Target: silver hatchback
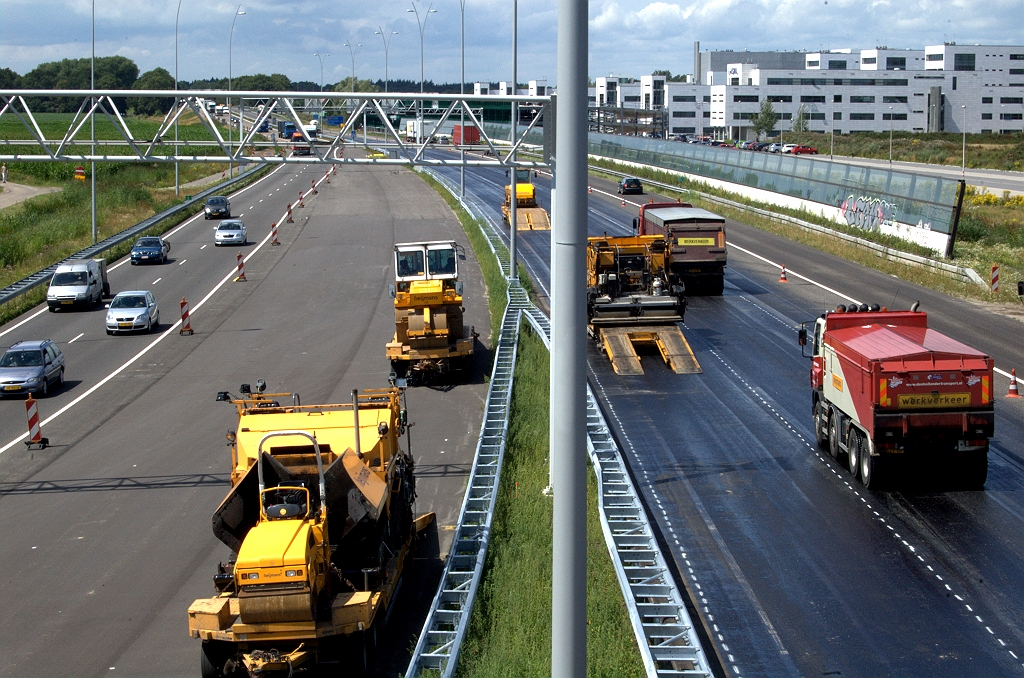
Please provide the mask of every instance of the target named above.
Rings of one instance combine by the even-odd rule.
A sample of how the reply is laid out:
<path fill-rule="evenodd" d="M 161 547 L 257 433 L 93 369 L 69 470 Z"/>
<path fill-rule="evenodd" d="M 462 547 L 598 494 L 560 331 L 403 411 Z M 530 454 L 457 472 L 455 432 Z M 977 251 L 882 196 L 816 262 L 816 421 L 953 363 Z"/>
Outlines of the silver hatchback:
<path fill-rule="evenodd" d="M 233 219 L 221 221 L 215 229 L 215 246 L 231 244 L 245 245 L 247 241 L 246 236 L 246 228 L 242 221 Z"/>
<path fill-rule="evenodd" d="M 115 296 L 108 307 L 106 318 L 106 333 L 110 335 L 120 332 L 128 332 L 137 331 L 152 332 L 159 324 L 159 310 L 154 295 L 149 291 L 138 290 L 122 292 Z"/>

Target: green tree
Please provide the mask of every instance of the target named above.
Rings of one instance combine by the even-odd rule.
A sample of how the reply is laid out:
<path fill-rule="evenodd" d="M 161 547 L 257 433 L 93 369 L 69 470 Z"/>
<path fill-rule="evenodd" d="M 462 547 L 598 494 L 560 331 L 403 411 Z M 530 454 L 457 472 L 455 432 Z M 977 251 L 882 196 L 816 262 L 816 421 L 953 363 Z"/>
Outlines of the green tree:
<path fill-rule="evenodd" d="M 17 89 L 21 87 L 21 76 L 9 68 L 0 68 L 0 89 Z"/>
<path fill-rule="evenodd" d="M 355 83 L 351 77 L 347 77 L 334 86 L 333 90 L 337 92 L 379 92 L 380 88 L 369 80 L 356 80 Z M 353 81 L 356 87 L 353 88 Z"/>
<path fill-rule="evenodd" d="M 792 123 L 792 132 L 804 132 L 808 131 L 808 124 L 809 114 L 806 105 L 801 104 L 794 115 Z"/>
<path fill-rule="evenodd" d="M 22 77 L 22 87 L 29 89 L 90 89 L 90 59 L 85 58 L 43 63 Z M 139 74 L 138 67 L 132 60 L 122 56 L 100 57 L 95 60 L 95 89 L 131 89 Z M 81 99 L 69 97 L 48 97 L 29 101 L 34 110 L 41 112 L 76 112 L 81 103 Z M 126 107 L 125 99 L 119 97 L 114 100 L 119 110 L 124 111 Z"/>
<path fill-rule="evenodd" d="M 127 98 L 127 106 L 137 115 L 145 116 L 164 115 L 173 105 L 173 98 L 152 98 L 131 97 Z M 174 79 L 166 69 L 159 67 L 143 74 L 133 85 L 131 89 L 142 90 L 169 90 L 174 89 Z"/>
<path fill-rule="evenodd" d="M 752 121 L 752 127 L 758 140 L 764 136 L 774 131 L 779 118 L 778 114 L 775 112 L 771 100 L 765 99 L 761 104 L 760 110 L 758 114 Z"/>

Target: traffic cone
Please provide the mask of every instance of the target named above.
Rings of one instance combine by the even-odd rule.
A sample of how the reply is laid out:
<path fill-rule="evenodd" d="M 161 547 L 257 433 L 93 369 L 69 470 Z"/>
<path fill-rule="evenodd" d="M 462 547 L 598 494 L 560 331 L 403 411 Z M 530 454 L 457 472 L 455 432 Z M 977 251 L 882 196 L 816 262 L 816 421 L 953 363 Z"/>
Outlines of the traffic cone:
<path fill-rule="evenodd" d="M 785 267 L 783 264 L 779 281 L 781 283 L 787 283 L 788 281 Z"/>
<path fill-rule="evenodd" d="M 593 189 L 592 186 L 588 185 L 588 194 L 592 194 L 593 193 Z"/>
<path fill-rule="evenodd" d="M 1017 383 L 1015 369 L 1011 369 L 1011 378 L 1008 392 L 1006 397 L 1011 398 L 1019 398 L 1023 397 L 1019 394 Z"/>
<path fill-rule="evenodd" d="M 624 207 L 626 206 L 626 202 L 624 198 L 622 198 L 621 201 L 621 206 Z"/>

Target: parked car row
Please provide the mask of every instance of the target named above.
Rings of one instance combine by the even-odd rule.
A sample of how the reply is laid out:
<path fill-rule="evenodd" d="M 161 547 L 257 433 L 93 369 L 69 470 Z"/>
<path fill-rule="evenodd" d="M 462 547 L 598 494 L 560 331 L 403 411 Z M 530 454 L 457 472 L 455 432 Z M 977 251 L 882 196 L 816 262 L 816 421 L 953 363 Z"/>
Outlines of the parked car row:
<path fill-rule="evenodd" d="M 714 146 L 727 146 L 742 150 L 799 155 L 804 154 L 818 154 L 817 148 L 795 144 L 787 144 L 752 141 L 741 141 L 737 142 L 714 140 L 696 137 L 687 140 L 688 143 L 693 143 Z"/>

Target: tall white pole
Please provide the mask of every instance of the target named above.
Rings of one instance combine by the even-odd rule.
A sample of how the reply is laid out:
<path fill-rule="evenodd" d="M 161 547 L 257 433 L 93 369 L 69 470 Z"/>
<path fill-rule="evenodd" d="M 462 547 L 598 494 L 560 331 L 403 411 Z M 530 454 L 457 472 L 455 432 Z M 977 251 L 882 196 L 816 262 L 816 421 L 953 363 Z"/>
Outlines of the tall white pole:
<path fill-rule="evenodd" d="M 464 198 L 465 194 L 465 126 L 465 102 L 463 101 L 460 107 L 460 127 L 461 131 L 460 146 L 460 197 Z M 465 8 L 466 0 L 460 0 L 461 12 L 461 67 L 460 92 L 464 97 L 465 91 Z"/>
<path fill-rule="evenodd" d="M 559 188 L 557 192 L 551 258 L 556 264 L 552 287 L 552 323 L 550 417 L 554 423 L 550 452 L 554 459 L 554 487 L 552 595 L 552 678 L 583 678 L 586 674 L 586 546 L 586 357 L 585 254 L 587 231 L 587 202 L 588 4 L 586 0 L 558 0 L 556 157 Z"/>
<path fill-rule="evenodd" d="M 421 21 L 415 2 L 412 2 L 412 9 L 406 10 L 408 12 L 413 12 L 416 16 L 420 37 L 421 71 L 421 87 L 420 92 L 424 94 L 424 36 L 425 26 L 429 13 L 436 13 L 437 10 L 432 9 L 432 2 L 428 7 Z M 417 138 L 417 144 L 422 143 L 422 129 L 423 125 L 422 100 L 417 102 L 417 117 L 418 121 Z"/>
<path fill-rule="evenodd" d="M 962 180 L 965 180 L 966 151 L 967 120 L 966 105 L 962 105 L 963 113 L 963 134 L 962 157 Z"/>
<path fill-rule="evenodd" d="M 96 244 L 98 235 L 97 228 L 96 185 L 96 164 L 94 160 L 91 163 L 91 225 L 92 243 Z M 95 91 L 95 0 L 92 0 L 92 48 L 90 70 L 90 89 Z M 90 110 L 90 115 L 91 137 L 91 155 L 95 157 L 96 152 L 95 145 L 96 138 L 95 133 L 95 118 L 94 111 Z M 95 107 L 95 97 L 93 96 L 90 101 L 93 108 Z"/>
<path fill-rule="evenodd" d="M 892 153 L 893 131 L 893 106 L 889 106 L 890 128 L 889 151 L 889 164 L 891 170 L 892 160 Z"/>
<path fill-rule="evenodd" d="M 229 135 L 229 156 L 233 156 L 232 145 L 232 133 L 231 112 L 231 101 L 230 94 L 232 87 L 232 58 L 233 32 L 238 15 L 243 15 L 246 13 L 241 11 L 241 4 L 239 4 L 234 15 L 229 35 L 229 80 L 227 104 L 228 127 Z M 229 159 L 229 177 L 233 177 L 233 164 Z"/>
<path fill-rule="evenodd" d="M 509 267 L 509 279 L 517 279 L 517 199 L 515 154 L 511 152 L 508 157 L 511 179 L 511 189 L 509 222 L 510 226 Z M 516 95 L 517 88 L 517 0 L 513 0 L 512 39 L 512 85 L 511 94 Z M 510 108 L 511 113 L 510 140 L 514 148 L 517 133 L 518 121 L 518 107 L 514 101 Z"/>
<path fill-rule="evenodd" d="M 389 46 L 392 36 L 399 34 L 391 28 L 388 33 L 386 38 L 383 27 L 379 26 L 376 34 L 380 35 L 384 44 L 385 58 L 385 77 L 384 82 L 386 94 L 388 91 L 388 56 Z"/>
<path fill-rule="evenodd" d="M 178 69 L 178 32 L 180 9 L 182 0 L 179 0 L 177 7 L 175 27 L 175 72 L 174 79 L 175 99 L 174 103 L 175 109 L 178 105 L 177 93 L 179 76 Z M 175 192 L 176 196 L 180 195 L 179 163 L 175 160 Z M 175 118 L 175 138 L 174 155 L 177 156 L 178 146 L 178 122 Z"/>

